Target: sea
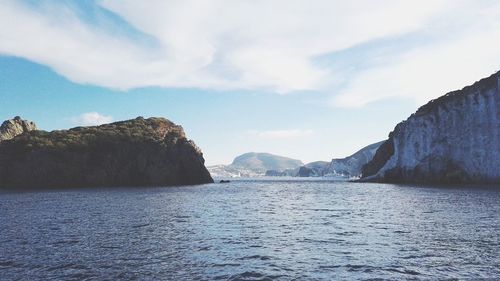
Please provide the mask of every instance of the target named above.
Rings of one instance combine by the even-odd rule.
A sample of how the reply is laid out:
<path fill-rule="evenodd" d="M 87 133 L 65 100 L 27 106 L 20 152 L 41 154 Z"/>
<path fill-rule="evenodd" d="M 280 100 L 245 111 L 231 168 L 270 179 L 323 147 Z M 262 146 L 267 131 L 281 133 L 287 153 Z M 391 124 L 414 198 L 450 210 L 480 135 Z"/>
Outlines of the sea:
<path fill-rule="evenodd" d="M 23 191 L 0 191 L 0 280 L 373 280 L 500 280 L 500 188 L 485 186 L 427 186 L 344 182 L 321 179 L 264 178 L 260 179 L 237 179 L 230 182 L 178 187 L 106 188 Z"/>

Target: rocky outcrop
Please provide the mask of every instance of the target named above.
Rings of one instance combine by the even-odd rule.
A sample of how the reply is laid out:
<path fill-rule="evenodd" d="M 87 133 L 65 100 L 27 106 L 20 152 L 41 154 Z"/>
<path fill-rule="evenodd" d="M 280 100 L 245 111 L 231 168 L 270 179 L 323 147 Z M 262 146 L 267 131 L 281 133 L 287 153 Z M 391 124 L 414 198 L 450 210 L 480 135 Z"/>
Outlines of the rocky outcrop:
<path fill-rule="evenodd" d="M 312 162 L 300 167 L 299 169 L 295 169 L 295 174 L 292 176 L 305 177 L 321 177 L 326 175 L 326 168 L 328 167 L 329 163 L 330 162 L 322 161 L 314 161 L 316 162 Z"/>
<path fill-rule="evenodd" d="M 329 162 L 321 161 L 312 162 L 300 167 L 299 169 L 295 169 L 292 176 L 303 177 L 327 177 L 336 178 L 340 180 L 348 180 L 354 178 L 360 178 L 362 167 L 372 159 L 378 148 L 383 142 L 377 142 L 379 143 L 372 144 L 361 149 L 354 154 L 344 158 L 339 158 L 333 159 Z"/>
<path fill-rule="evenodd" d="M 361 149 L 355 153 L 347 157 L 343 158 L 333 159 L 324 170 L 324 175 L 339 176 L 343 176 L 349 178 L 357 178 L 361 177 L 362 171 L 363 166 L 372 160 L 377 150 L 385 141 L 381 141 L 367 146 Z"/>
<path fill-rule="evenodd" d="M 25 120 L 21 119 L 21 117 L 17 116 L 12 119 L 4 121 L 0 127 L 0 142 L 3 141 L 12 139 L 17 136 L 30 131 L 37 130 L 35 123 Z"/>
<path fill-rule="evenodd" d="M 316 175 L 313 169 L 306 166 L 301 166 L 298 171 L 296 176 L 299 177 L 311 177 L 316 176 Z"/>
<path fill-rule="evenodd" d="M 162 118 L 153 118 L 145 119 L 141 117 L 133 120 L 119 122 L 93 127 L 78 127 L 73 129 L 48 132 L 42 131 L 33 131 L 22 134 L 11 140 L 0 142 L 0 187 L 6 188 L 89 187 L 120 186 L 159 186 L 209 183 L 213 181 L 204 164 L 202 152 L 192 141 L 187 139 L 182 127 Z"/>
<path fill-rule="evenodd" d="M 500 183 L 500 72 L 458 91 L 451 92 L 421 107 L 405 121 L 397 125 L 387 141 L 379 148 L 372 161 L 363 168 L 363 180 L 370 181 L 394 182 L 441 183 Z"/>

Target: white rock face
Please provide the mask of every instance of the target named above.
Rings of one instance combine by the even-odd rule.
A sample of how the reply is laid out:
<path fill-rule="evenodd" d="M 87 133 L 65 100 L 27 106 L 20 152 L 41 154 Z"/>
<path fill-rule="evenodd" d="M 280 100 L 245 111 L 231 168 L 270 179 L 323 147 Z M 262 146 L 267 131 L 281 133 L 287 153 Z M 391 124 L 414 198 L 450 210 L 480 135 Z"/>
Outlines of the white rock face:
<path fill-rule="evenodd" d="M 375 154 L 377 150 L 384 141 L 381 141 L 367 146 L 361 149 L 352 155 L 344 158 L 334 159 L 327 165 L 323 173 L 326 176 L 340 176 L 348 178 L 359 178 L 361 174 L 362 167 L 372 159 Z"/>
<path fill-rule="evenodd" d="M 0 142 L 2 141 L 11 139 L 18 135 L 23 134 L 21 133 L 32 131 L 37 129 L 36 125 L 32 122 L 31 121 L 23 120 L 18 116 L 17 116 L 13 119 L 12 119 L 4 121 L 0 127 Z"/>
<path fill-rule="evenodd" d="M 500 183 L 500 72 L 459 91 L 452 92 L 429 103 L 422 107 L 405 121 L 397 125 L 395 129 L 390 135 L 389 141 L 380 148 L 371 163 L 371 171 L 367 171 L 366 166 L 363 175 L 367 180 L 407 182 L 478 183 Z"/>

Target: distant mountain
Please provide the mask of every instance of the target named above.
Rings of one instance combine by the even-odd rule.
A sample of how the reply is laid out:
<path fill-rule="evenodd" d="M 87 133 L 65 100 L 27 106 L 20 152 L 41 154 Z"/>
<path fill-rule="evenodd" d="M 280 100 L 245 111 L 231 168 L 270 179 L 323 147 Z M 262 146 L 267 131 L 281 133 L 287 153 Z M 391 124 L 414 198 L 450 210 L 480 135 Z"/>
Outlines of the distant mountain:
<path fill-rule="evenodd" d="M 382 141 L 365 147 L 350 156 L 344 158 L 334 159 L 331 162 L 321 161 L 312 162 L 291 171 L 272 171 L 272 173 L 268 172 L 268 175 L 273 176 L 285 176 L 308 177 L 320 177 L 324 176 L 329 177 L 338 177 L 347 178 L 360 177 L 362 172 L 362 167 L 372 159 L 380 145 L 385 142 Z"/>
<path fill-rule="evenodd" d="M 247 177 L 268 176 L 281 177 L 285 176 L 298 177 L 326 177 L 357 178 L 361 176 L 362 167 L 372 159 L 380 145 L 385 142 L 382 141 L 365 147 L 350 156 L 344 158 L 334 159 L 330 162 L 324 161 L 316 161 L 304 165 L 302 161 L 281 156 L 265 153 L 246 153 L 235 158 L 230 165 L 219 165 L 207 167 L 213 177 Z"/>
<path fill-rule="evenodd" d="M 299 160 L 267 153 L 260 153 L 250 152 L 236 157 L 230 165 L 217 165 L 208 167 L 208 169 L 213 176 L 218 177 L 243 177 L 264 176 L 268 172 L 274 171 L 279 172 L 296 169 L 303 165 L 303 162 Z"/>
<path fill-rule="evenodd" d="M 277 170 L 281 171 L 289 169 L 293 169 L 299 167 L 303 165 L 302 161 L 294 159 L 267 153 L 256 153 L 252 152 L 250 153 L 246 153 L 235 158 L 233 162 L 230 166 L 235 167 L 240 167 L 251 170 L 257 172 L 264 173 L 268 170 Z"/>

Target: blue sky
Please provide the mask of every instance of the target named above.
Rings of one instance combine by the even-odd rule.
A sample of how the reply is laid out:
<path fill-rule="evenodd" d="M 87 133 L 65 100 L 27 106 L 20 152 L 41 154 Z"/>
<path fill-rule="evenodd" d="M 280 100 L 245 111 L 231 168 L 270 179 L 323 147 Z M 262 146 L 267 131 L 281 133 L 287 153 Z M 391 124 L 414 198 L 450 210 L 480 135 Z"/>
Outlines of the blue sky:
<path fill-rule="evenodd" d="M 469 84 L 498 70 L 500 63 L 500 4 L 495 1 L 390 1 L 208 1 L 98 1 L 7 1 L 0 2 L 0 119 L 7 119 L 17 115 L 35 121 L 41 129 L 50 130 L 97 124 L 143 116 L 163 116 L 183 126 L 189 135 L 203 150 L 208 164 L 229 163 L 236 155 L 250 151 L 269 152 L 300 159 L 306 162 L 346 156 L 366 145 L 384 139 L 393 127 L 428 100 Z"/>

